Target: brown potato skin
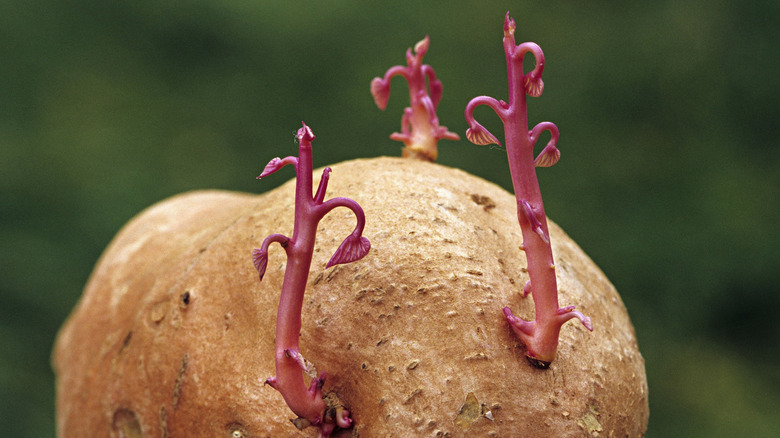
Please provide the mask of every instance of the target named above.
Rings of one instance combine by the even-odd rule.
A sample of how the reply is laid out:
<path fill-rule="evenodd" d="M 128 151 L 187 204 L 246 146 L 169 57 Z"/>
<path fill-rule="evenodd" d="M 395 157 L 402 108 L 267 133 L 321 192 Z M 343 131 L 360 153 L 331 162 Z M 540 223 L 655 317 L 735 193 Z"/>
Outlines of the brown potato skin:
<path fill-rule="evenodd" d="M 359 262 L 323 269 L 331 254 L 356 224 L 352 212 L 339 207 L 321 221 L 303 309 L 302 354 L 328 375 L 324 392 L 335 392 L 352 413 L 356 426 L 335 435 L 370 437 L 442 436 L 574 436 L 643 437 L 649 416 L 645 367 L 628 314 L 615 288 L 584 252 L 554 223 L 549 224 L 559 284 L 560 306 L 572 305 L 593 319 L 593 333 L 573 321 L 562 328 L 557 358 L 548 370 L 532 368 L 503 316 L 502 308 L 508 304 L 519 317 L 533 318 L 533 298 L 521 298 L 527 276 L 514 196 L 495 185 L 462 171 L 427 162 L 382 157 L 334 164 L 327 197 L 346 196 L 360 202 L 368 218 L 365 233 L 373 245 L 368 255 Z M 59 436 L 230 437 L 235 430 L 245 437 L 317 436 L 314 427 L 299 431 L 288 420 L 293 417 L 279 393 L 263 382 L 274 373 L 274 336 L 276 312 L 286 259 L 279 245 L 271 246 L 267 273 L 260 283 L 250 253 L 270 233 L 292 234 L 294 181 L 260 196 L 218 191 L 187 192 L 156 204 L 132 219 L 117 235 L 98 262 L 81 299 L 58 336 L 53 355 L 57 384 L 57 426 Z"/>

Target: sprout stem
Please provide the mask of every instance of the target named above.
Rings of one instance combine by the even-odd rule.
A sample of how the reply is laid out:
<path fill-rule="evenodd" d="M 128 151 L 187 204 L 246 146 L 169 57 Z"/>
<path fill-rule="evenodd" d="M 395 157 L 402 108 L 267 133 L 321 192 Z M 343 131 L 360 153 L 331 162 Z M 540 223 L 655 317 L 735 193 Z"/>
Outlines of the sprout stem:
<path fill-rule="evenodd" d="M 322 393 L 326 372 L 317 375 L 310 363 L 301 355 L 299 345 L 302 305 L 312 258 L 318 222 L 330 211 L 341 206 L 348 208 L 356 215 L 357 225 L 332 256 L 327 266 L 359 260 L 367 254 L 371 243 L 361 235 L 366 221 L 362 208 L 355 201 L 345 198 L 333 198 L 324 202 L 331 168 L 324 169 L 316 194 L 312 195 L 313 171 L 311 142 L 315 137 L 310 128 L 304 124 L 297 132 L 299 147 L 299 157 L 273 158 L 258 178 L 264 177 L 291 163 L 295 168 L 296 178 L 295 210 L 293 236 L 289 238 L 280 234 L 272 234 L 266 238 L 260 248 L 253 251 L 253 260 L 261 281 L 267 266 L 268 248 L 271 243 L 277 242 L 286 250 L 287 262 L 277 316 L 275 358 L 277 376 L 269 378 L 266 382 L 281 393 L 289 408 L 304 421 L 294 421 L 295 425 L 308 424 L 319 428 L 321 436 L 328 436 L 334 427 L 334 420 L 340 426 L 352 424 L 347 412 L 336 419 L 324 419 L 326 406 Z M 314 374 L 308 388 L 304 382 L 303 373 Z"/>
<path fill-rule="evenodd" d="M 506 57 L 509 82 L 509 103 L 485 96 L 476 97 L 467 104 L 464 115 L 468 123 L 467 138 L 475 144 L 500 144 L 497 138 L 474 119 L 473 112 L 477 106 L 484 105 L 494 110 L 504 124 L 506 149 L 517 205 L 517 214 L 523 237 L 523 249 L 526 255 L 530 281 L 524 286 L 524 294 L 532 293 L 535 307 L 535 321 L 527 321 L 513 315 L 509 307 L 504 307 L 504 313 L 514 332 L 526 346 L 528 358 L 534 365 L 545 368 L 555 359 L 561 326 L 568 320 L 575 317 L 579 318 L 585 327 L 592 331 L 591 319 L 571 307 L 559 308 L 555 268 L 545 212 L 535 167 L 548 167 L 554 165 L 560 157 L 560 152 L 557 148 L 559 133 L 557 127 L 550 122 L 541 122 L 529 131 L 526 102 L 526 95 L 540 96 L 544 87 L 542 76 L 544 65 L 544 54 L 536 43 L 528 42 L 517 45 L 514 36 L 516 25 L 507 12 L 505 19 L 503 44 Z M 551 138 L 540 154 L 534 159 L 534 146 L 543 131 L 550 131 Z M 523 58 L 530 53 L 536 61 L 535 67 L 528 73 L 523 72 Z"/>

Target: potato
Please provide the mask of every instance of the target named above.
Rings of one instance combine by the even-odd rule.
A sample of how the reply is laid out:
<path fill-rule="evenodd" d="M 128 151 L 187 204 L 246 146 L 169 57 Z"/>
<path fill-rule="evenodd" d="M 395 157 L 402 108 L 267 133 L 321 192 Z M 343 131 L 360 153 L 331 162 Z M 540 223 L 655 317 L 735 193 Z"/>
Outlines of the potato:
<path fill-rule="evenodd" d="M 320 370 L 329 372 L 324 388 L 352 412 L 354 428 L 340 431 L 335 436 L 388 437 L 429 436 L 580 436 L 635 437 L 644 435 L 648 418 L 648 392 L 644 364 L 629 317 L 619 295 L 602 272 L 556 224 L 549 223 L 558 278 L 560 305 L 572 305 L 593 319 L 593 333 L 574 322 L 562 326 L 558 356 L 547 371 L 531 367 L 501 311 L 508 304 L 518 316 L 533 319 L 533 297 L 521 297 L 527 276 L 514 196 L 493 184 L 451 167 L 399 158 L 374 158 L 334 164 L 327 198 L 345 195 L 361 203 L 368 219 L 364 235 L 371 240 L 372 250 L 361 261 L 323 269 L 331 254 L 354 226 L 354 214 L 343 208 L 332 211 L 320 224 L 302 315 L 301 353 Z M 250 255 L 266 235 L 292 231 L 294 180 L 276 189 L 261 195 L 214 191 L 192 192 L 173 197 L 147 209 L 122 228 L 98 262 L 81 299 L 58 336 L 53 356 L 57 380 L 57 428 L 61 437 L 109 436 L 122 437 L 255 437 L 316 436 L 314 427 L 300 431 L 289 421 L 293 416 L 279 393 L 263 382 L 274 373 L 274 336 L 276 312 L 286 260 L 283 248 L 271 246 L 267 273 L 260 283 Z"/>

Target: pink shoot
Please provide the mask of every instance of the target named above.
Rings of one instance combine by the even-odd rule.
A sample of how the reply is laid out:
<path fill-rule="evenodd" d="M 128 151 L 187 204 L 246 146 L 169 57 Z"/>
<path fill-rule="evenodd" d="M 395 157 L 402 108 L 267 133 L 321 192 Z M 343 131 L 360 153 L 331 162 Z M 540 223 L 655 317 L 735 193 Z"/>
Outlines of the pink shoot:
<path fill-rule="evenodd" d="M 539 123 L 529 131 L 526 104 L 526 94 L 535 97 L 540 96 L 543 90 L 542 72 L 544 68 L 544 56 L 540 46 L 529 41 L 516 46 L 514 35 L 516 25 L 506 12 L 503 43 L 506 57 L 509 82 L 509 103 L 485 96 L 476 97 L 467 104 L 464 115 L 469 126 L 466 135 L 471 142 L 482 145 L 494 143 L 500 145 L 499 140 L 474 119 L 473 112 L 477 106 L 486 105 L 495 111 L 504 124 L 507 155 L 517 203 L 518 220 L 521 227 L 530 280 L 524 287 L 524 295 L 532 294 L 535 307 L 535 321 L 527 321 L 513 315 L 509 307 L 504 307 L 504 313 L 514 332 L 526 346 L 528 359 L 537 367 L 546 368 L 555 359 L 561 326 L 570 319 L 578 318 L 587 329 L 592 331 L 591 319 L 574 310 L 574 306 L 559 308 L 555 269 L 545 213 L 535 168 L 552 166 L 559 160 L 560 152 L 557 148 L 559 133 L 557 127 L 549 122 Z M 551 138 L 538 156 L 534 159 L 534 147 L 540 136 L 545 130 L 550 133 Z M 537 64 L 528 74 L 523 71 L 523 60 L 526 54 L 531 54 Z"/>
<path fill-rule="evenodd" d="M 342 243 L 328 262 L 327 267 L 359 260 L 367 254 L 370 248 L 369 240 L 362 236 L 365 222 L 364 211 L 354 200 L 340 197 L 324 201 L 331 169 L 325 168 L 316 193 L 312 194 L 313 184 L 312 141 L 315 137 L 311 129 L 305 123 L 297 132 L 299 147 L 299 157 L 273 158 L 258 178 L 263 178 L 289 164 L 295 167 L 296 181 L 294 227 L 292 239 L 280 234 L 272 234 L 265 239 L 260 248 L 253 251 L 253 261 L 262 282 L 268 261 L 268 248 L 271 243 L 278 243 L 286 250 L 287 262 L 277 316 L 275 357 L 276 375 L 265 382 L 279 391 L 290 408 L 299 418 L 293 421 L 296 427 L 303 428 L 310 425 L 320 428 L 320 436 L 327 437 L 335 427 L 348 428 L 352 422 L 348 411 L 339 406 L 335 408 L 335 413 L 326 413 L 326 403 L 323 399 L 322 390 L 326 375 L 325 371 L 317 375 L 311 363 L 306 360 L 300 352 L 299 343 L 302 304 L 311 263 L 318 223 L 328 212 L 338 207 L 346 207 L 353 211 L 357 220 L 356 228 Z M 307 388 L 302 373 L 310 374 L 312 378 Z"/>
<path fill-rule="evenodd" d="M 414 48 L 414 53 L 409 48 L 406 54 L 407 66 L 395 66 L 388 69 L 383 78 L 375 77 L 371 83 L 371 92 L 378 107 L 384 111 L 387 105 L 390 91 L 390 82 L 393 76 L 400 75 L 408 81 L 411 106 L 406 108 L 402 117 L 401 133 L 393 133 L 389 138 L 404 142 L 405 146 L 402 152 L 402 157 L 410 157 L 434 162 L 438 155 L 437 144 L 439 139 L 460 140 L 458 135 L 448 131 L 446 127 L 439 125 L 439 121 L 436 115 L 436 108 L 442 96 L 442 86 L 431 66 L 423 63 L 423 58 L 429 47 L 430 40 L 427 35 L 423 40 L 417 43 Z M 428 89 L 426 85 L 426 76 L 428 80 Z"/>

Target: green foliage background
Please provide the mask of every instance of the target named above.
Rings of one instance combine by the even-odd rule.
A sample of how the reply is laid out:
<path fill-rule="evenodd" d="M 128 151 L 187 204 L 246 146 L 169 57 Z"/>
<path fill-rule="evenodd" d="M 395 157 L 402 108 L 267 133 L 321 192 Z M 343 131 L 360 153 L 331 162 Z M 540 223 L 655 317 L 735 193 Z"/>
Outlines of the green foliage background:
<path fill-rule="evenodd" d="M 184 0 L 172 2 L 149 1 L 35 0 L 0 2 L 0 404 L 0 436 L 37 437 L 54 436 L 54 378 L 48 362 L 54 336 L 75 303 L 97 258 L 119 228 L 140 210 L 161 199 L 189 189 L 214 188 L 255 192 L 267 191 L 282 180 L 254 180 L 270 157 L 295 153 L 294 133 L 304 119 L 318 135 L 315 166 L 353 158 L 399 154 L 399 145 L 386 137 L 398 128 L 407 93 L 402 81 L 395 82 L 387 112 L 377 111 L 369 93 L 369 80 L 404 60 L 404 51 L 427 34 L 432 42 L 426 61 L 434 66 L 446 89 L 439 111 L 441 123 L 464 136 L 463 107 L 471 97 L 482 94 L 505 98 L 507 84 L 501 41 L 504 12 L 510 9 L 518 24 L 517 41 L 533 40 L 543 47 L 547 59 L 544 96 L 530 101 L 530 121 L 552 120 L 561 130 L 562 162 L 539 173 L 548 213 L 586 250 L 619 288 L 636 326 L 649 377 L 651 413 L 648 437 L 779 436 L 780 428 L 780 357 L 778 224 L 780 217 L 778 36 L 780 5 L 777 1 L 665 0 L 650 2 L 428 2 Z M 512 190 L 504 152 L 463 142 L 440 142 L 440 163 L 465 169 Z M 497 118 L 486 109 L 476 115 L 494 134 L 502 132 Z"/>

